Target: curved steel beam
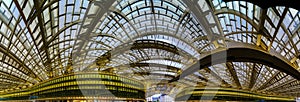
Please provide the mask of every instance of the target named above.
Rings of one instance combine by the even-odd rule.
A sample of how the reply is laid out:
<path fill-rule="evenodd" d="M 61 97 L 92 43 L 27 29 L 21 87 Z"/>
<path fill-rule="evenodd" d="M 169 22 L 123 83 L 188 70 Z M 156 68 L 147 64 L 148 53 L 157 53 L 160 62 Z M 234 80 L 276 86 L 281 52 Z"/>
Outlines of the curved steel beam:
<path fill-rule="evenodd" d="M 71 22 L 67 25 L 59 30 L 58 32 L 51 36 L 51 37 L 47 42 L 46 44 L 45 42 L 45 46 L 44 44 L 42 48 L 49 46 L 49 44 L 55 40 L 55 38 L 56 40 L 58 36 L 67 29 L 74 26 L 75 25 L 79 24 L 81 21 L 82 20 L 78 20 Z"/>
<path fill-rule="evenodd" d="M 220 25 L 217 19 L 213 14 L 213 10 L 209 8 L 207 2 L 203 0 L 204 1 L 193 0 L 195 1 L 187 0 L 182 1 L 184 2 L 193 13 L 203 29 L 207 34 L 208 39 L 209 41 L 213 41 L 217 39 L 220 35 L 224 35 L 223 34 L 222 28 L 218 25 Z"/>
<path fill-rule="evenodd" d="M 249 31 L 236 31 L 234 32 L 227 33 L 223 36 L 228 36 L 238 34 L 245 33 L 250 34 L 257 35 L 261 34 L 259 32 Z"/>
<path fill-rule="evenodd" d="M 14 60 L 23 67 L 24 67 L 27 72 L 28 70 L 28 73 L 24 73 L 23 71 L 23 73 L 40 81 L 43 80 L 39 77 L 38 77 L 36 73 L 34 73 L 34 71 L 29 68 L 25 63 L 14 54 L 10 51 L 6 50 L 8 49 L 6 48 L 5 47 L 1 45 L 0 52 L 2 52 L 6 54 L 11 58 Z M 23 19 L 25 24 L 28 25 L 28 22 L 26 22 L 26 18 L 23 12 L 22 11 L 21 7 L 17 1 L 18 0 L 13 0 L 13 1 L 15 4 L 17 9 L 20 13 L 21 18 Z M 15 30 L 11 28 L 11 25 L 6 24 L 6 21 L 8 20 L 3 20 L 3 21 L 12 32 Z M 33 38 L 32 36 L 32 32 L 30 28 L 28 27 L 30 26 L 26 26 L 26 27 L 32 38 Z M 5 15 L 0 15 L 0 19 L 3 19 L 3 16 Z M 34 45 L 36 45 L 35 43 Z"/>
<path fill-rule="evenodd" d="M 36 12 L 35 14 L 37 14 L 38 25 L 36 25 L 40 30 L 40 32 L 38 33 L 41 37 L 41 43 L 39 44 L 40 43 L 36 43 L 38 46 L 41 44 L 42 46 L 46 44 L 47 44 L 47 31 L 45 26 L 43 25 L 45 24 L 42 13 L 42 7 L 46 0 L 42 1 L 38 0 L 32 0 L 34 1 L 34 5 Z M 54 77 L 52 76 L 53 74 L 52 67 L 50 63 L 50 57 L 49 50 L 47 46 L 44 46 L 44 48 L 38 48 L 38 53 L 40 53 L 40 57 L 42 57 L 42 60 L 41 60 L 47 71 L 48 75 L 48 77 Z M 38 37 L 36 38 L 33 37 L 35 41 L 33 42 L 36 42 L 38 39 Z M 34 30 L 33 32 L 35 32 Z M 43 56 L 44 54 L 44 58 Z"/>
<path fill-rule="evenodd" d="M 299 82 L 297 82 L 299 80 L 295 79 L 290 79 L 292 80 L 285 81 L 284 83 L 277 86 L 269 89 L 265 91 L 270 91 L 271 92 L 276 91 L 287 88 L 293 87 L 293 85 L 297 85 L 297 83 L 299 84 Z"/>
<path fill-rule="evenodd" d="M 228 87 L 231 85 L 229 84 L 220 76 L 221 75 L 215 72 L 209 68 L 204 68 L 205 71 L 211 75 L 213 76 L 211 77 L 213 77 L 221 83 L 222 86 L 222 84 L 225 85 L 227 87 Z M 219 84 L 214 84 L 217 85 Z"/>
<path fill-rule="evenodd" d="M 295 66 L 289 62 L 286 58 L 282 56 L 275 51 L 271 50 L 268 52 L 257 46 L 248 44 L 235 42 L 230 42 L 232 43 L 227 43 L 227 48 L 221 48 L 211 51 L 211 53 L 202 54 L 202 55 L 199 61 L 198 61 L 193 65 L 188 68 L 182 72 L 182 74 L 178 76 L 174 79 L 169 82 L 173 82 L 185 77 L 195 72 L 196 71 L 212 65 L 213 64 L 218 64 L 228 62 L 250 62 L 262 64 L 267 65 L 273 68 L 283 72 L 299 80 L 300 80 L 300 74 L 298 70 L 296 70 Z M 223 53 L 227 53 L 227 56 L 223 56 Z"/>
<path fill-rule="evenodd" d="M 132 50 L 133 49 L 148 48 L 153 48 L 162 49 L 167 51 L 172 52 L 176 54 L 180 54 L 178 55 L 183 54 L 185 57 L 192 58 L 194 57 L 187 52 L 183 51 L 184 50 L 177 47 L 176 46 L 162 41 L 152 40 L 138 40 L 136 41 L 134 42 L 136 43 L 133 43 L 130 49 Z"/>
<path fill-rule="evenodd" d="M 125 75 L 131 74 L 132 76 L 132 74 L 140 76 L 145 76 L 143 75 L 152 76 L 150 75 L 157 76 L 163 76 L 168 78 L 172 78 L 170 79 L 175 78 L 175 76 L 166 74 L 158 73 L 144 72 L 135 72 L 133 73 L 121 73 Z"/>
<path fill-rule="evenodd" d="M 154 63 L 131 63 L 129 64 L 118 66 L 117 67 L 125 66 L 136 67 L 156 67 L 168 69 L 176 72 L 182 69 L 175 67 L 167 65 Z"/>
<path fill-rule="evenodd" d="M 259 28 L 259 26 L 251 19 L 247 16 L 241 13 L 231 9 L 222 8 L 222 9 L 215 10 L 214 13 L 215 15 L 224 14 L 232 14 L 240 17 L 241 18 L 242 18 L 252 25 L 257 31 Z"/>
<path fill-rule="evenodd" d="M 241 84 L 237 75 L 237 71 L 234 69 L 236 69 L 233 63 L 231 62 L 227 62 L 226 64 L 227 68 L 229 71 L 231 76 L 234 80 L 235 84 L 238 88 L 242 88 Z"/>
<path fill-rule="evenodd" d="M 136 39 L 141 38 L 146 36 L 155 35 L 162 35 L 172 37 L 177 39 L 185 43 L 191 47 L 191 48 L 195 49 L 196 52 L 196 48 L 197 49 L 195 45 L 191 44 L 193 43 L 191 42 L 185 38 L 182 38 L 178 35 L 173 34 L 171 33 L 159 31 L 153 31 L 151 32 L 142 33 L 138 36 L 133 37 L 133 39 Z M 204 40 L 206 40 L 205 38 Z"/>
<path fill-rule="evenodd" d="M 119 10 L 116 10 L 112 9 L 113 12 L 119 15 L 123 18 L 128 22 L 129 22 L 129 24 L 133 26 L 134 25 L 130 24 L 130 18 L 129 20 L 126 16 L 128 15 L 122 14 L 123 13 Z M 189 14 L 188 11 L 184 11 L 186 12 L 181 16 L 180 20 L 179 25 L 181 21 L 182 22 L 184 19 L 182 19 L 186 17 L 184 16 L 187 16 Z M 196 47 L 191 44 L 191 42 L 184 40 L 183 40 L 179 38 L 181 41 L 183 41 L 189 45 L 193 48 L 196 49 Z M 176 31 L 177 34 L 178 30 L 179 26 Z M 140 37 L 140 35 L 137 36 L 139 39 Z M 153 32 L 156 34 L 157 34 L 157 32 Z M 142 9 L 140 8 L 136 10 Z M 136 32 L 138 31 L 134 29 Z M 176 12 L 173 13 L 176 14 Z M 141 35 L 141 36 L 145 36 L 143 35 Z M 173 34 L 172 38 L 174 36 Z M 178 38 L 179 37 L 175 36 L 176 37 Z M 147 8 L 149 7 L 144 7 Z M 178 16 L 180 16 L 179 14 Z M 171 16 L 170 18 L 172 18 Z"/>
<path fill-rule="evenodd" d="M 41 5 L 41 6 L 40 10 L 43 11 L 50 7 L 52 6 L 50 5 L 53 5 L 55 3 L 61 1 L 59 0 L 53 0 L 51 1 L 46 4 Z M 30 15 L 33 15 L 29 18 L 35 18 L 40 14 L 38 13 L 34 13 Z M 31 22 L 35 19 L 30 19 L 29 23 L 30 22 Z M 14 0 L 15 3 L 18 1 Z"/>
<path fill-rule="evenodd" d="M 131 37 L 133 38 L 131 39 L 136 40 L 139 38 L 146 37 L 144 36 L 157 35 L 162 35 L 171 37 L 179 40 L 180 41 L 181 41 L 186 44 L 190 47 L 194 49 L 195 52 L 200 53 L 196 51 L 197 48 L 192 44 L 193 43 L 185 39 L 171 33 L 159 31 L 151 31 L 153 32 L 148 32 L 139 34 L 139 35 Z M 132 41 L 133 40 L 124 41 L 120 40 L 120 38 L 117 38 L 111 35 L 107 34 L 98 34 L 98 35 L 94 33 L 90 36 L 92 37 L 96 37 L 98 36 L 109 37 L 115 39 L 121 42 L 121 43 L 125 43 L 124 46 L 127 43 L 131 43 Z M 205 40 L 207 39 L 202 39 Z M 119 45 L 122 46 L 124 45 Z"/>
<path fill-rule="evenodd" d="M 17 76 L 7 72 L 1 70 L 0 73 L 0 74 L 2 77 L 6 77 L 10 79 L 10 80 L 22 82 L 24 83 L 28 82 L 30 82 L 26 80 Z"/>
<path fill-rule="evenodd" d="M 181 57 L 179 58 L 170 57 L 168 54 L 159 55 L 158 53 L 152 54 L 151 55 L 151 56 L 144 57 L 142 56 L 143 57 L 138 57 L 134 54 L 132 53 L 128 53 L 128 55 L 133 56 L 135 59 L 131 62 L 134 63 L 140 63 L 144 61 L 154 60 L 158 61 L 161 60 L 165 60 L 181 64 L 187 66 L 185 65 L 189 65 L 193 63 L 191 62 L 190 62 L 186 60 L 181 60 Z M 115 61 L 115 59 L 122 60 L 122 59 L 118 57 L 117 58 L 105 57 L 107 58 L 103 60 L 98 60 L 98 61 L 102 62 L 97 65 L 101 64 L 100 65 L 102 64 L 102 66 L 106 63 L 114 63 L 118 65 L 120 64 L 122 64 L 117 61 Z M 147 55 L 147 53 L 145 52 L 142 54 Z M 107 59 L 108 59 L 111 58 L 110 62 Z M 130 61 L 126 60 L 124 61 L 128 62 Z M 169 52 L 167 53 L 171 53 L 173 52 Z M 137 54 L 139 54 L 138 52 Z"/>
<path fill-rule="evenodd" d="M 27 75 L 28 76 L 29 76 L 38 80 L 39 81 L 43 80 L 39 77 L 38 76 L 35 72 L 24 63 L 19 57 L 9 50 L 5 50 L 8 48 L 6 48 L 2 45 L 0 43 L 0 52 L 1 52 L 17 63 L 21 66 L 20 67 L 15 69 Z M 24 70 L 19 69 L 21 68 L 24 68 Z"/>
<path fill-rule="evenodd" d="M 136 33 L 137 35 L 141 35 L 140 34 L 137 29 L 133 24 L 134 23 L 130 22 L 129 18 L 123 13 L 119 10 L 118 9 L 114 9 L 111 11 L 117 15 L 121 16 L 122 18 L 126 20 L 126 21 L 133 29 Z"/>
<path fill-rule="evenodd" d="M 69 42 L 74 40 L 76 39 L 68 39 L 60 41 L 56 42 L 50 42 L 52 43 L 48 45 L 49 48 L 59 44 L 62 43 Z"/>
<path fill-rule="evenodd" d="M 113 48 L 117 50 L 111 50 L 107 52 L 98 58 L 97 57 L 96 62 L 103 62 L 100 60 L 110 60 L 112 56 L 118 55 L 125 52 L 126 51 L 131 50 L 142 49 L 149 48 L 162 49 L 171 52 L 175 54 L 181 55 L 185 58 L 195 58 L 187 52 L 186 52 L 179 48 L 174 45 L 161 41 L 153 40 L 138 40 L 132 43 L 126 43 L 115 48 Z"/>
<path fill-rule="evenodd" d="M 83 57 L 80 52 L 82 51 L 82 49 L 86 47 L 88 42 L 87 40 L 88 40 L 92 33 L 95 28 L 99 22 L 102 16 L 106 14 L 109 9 L 113 4 L 116 0 L 94 0 L 90 3 L 89 3 L 88 7 L 84 15 L 82 22 L 80 26 L 81 26 L 78 32 L 80 33 L 77 36 L 78 39 L 75 41 L 76 46 L 74 46 L 73 56 L 76 60 L 77 57 Z M 94 12 L 95 11 L 97 12 Z"/>
<path fill-rule="evenodd" d="M 240 17 L 241 18 L 242 18 L 252 25 L 258 32 L 260 28 L 261 27 L 257 24 L 247 16 L 243 14 L 240 12 L 238 12 L 234 10 L 223 8 L 215 11 L 214 12 L 215 15 L 224 14 L 232 14 Z M 264 27 L 262 30 L 263 33 L 262 33 L 265 37 L 270 38 L 272 37 L 270 35 Z"/>
<path fill-rule="evenodd" d="M 252 89 L 257 81 L 258 77 L 261 72 L 261 68 L 262 70 L 261 66 L 258 66 L 255 62 L 251 68 L 252 69 L 250 78 L 249 83 L 248 89 L 252 90 Z"/>
<path fill-rule="evenodd" d="M 276 73 L 264 83 L 263 82 L 263 86 L 262 84 L 258 89 L 259 90 L 263 90 L 271 86 L 272 85 L 273 85 L 283 79 L 288 76 L 288 75 L 282 72 L 278 72 Z"/>

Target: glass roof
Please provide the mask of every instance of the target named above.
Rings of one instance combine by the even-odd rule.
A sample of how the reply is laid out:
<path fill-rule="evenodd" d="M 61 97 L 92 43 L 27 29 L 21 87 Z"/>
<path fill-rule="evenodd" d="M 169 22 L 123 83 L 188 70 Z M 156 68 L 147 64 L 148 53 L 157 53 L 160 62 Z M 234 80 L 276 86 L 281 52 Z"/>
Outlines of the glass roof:
<path fill-rule="evenodd" d="M 216 51 L 220 49 L 225 49 L 228 47 L 227 43 L 244 44 L 253 45 L 262 50 L 280 55 L 282 60 L 290 65 L 297 70 L 299 70 L 299 64 L 300 36 L 299 31 L 300 25 L 300 14 L 298 10 L 282 6 L 272 7 L 265 9 L 249 2 L 241 1 L 235 1 L 225 2 L 221 0 L 199 0 L 198 2 L 179 0 L 0 0 L 0 92 L 7 92 L 11 90 L 16 90 L 24 86 L 30 86 L 44 81 L 48 79 L 70 73 L 86 71 L 106 71 L 113 68 L 113 73 L 138 79 L 150 84 L 164 83 L 177 77 L 203 57 L 202 55 Z M 184 87 L 199 86 L 213 86 L 230 87 L 258 92 L 267 92 L 270 94 L 278 94 L 290 96 L 299 95 L 300 84 L 298 80 L 282 71 L 264 64 L 255 62 L 240 62 L 228 61 L 223 63 L 210 66 L 199 70 L 177 81 L 175 86 L 171 90 L 176 90 Z"/>

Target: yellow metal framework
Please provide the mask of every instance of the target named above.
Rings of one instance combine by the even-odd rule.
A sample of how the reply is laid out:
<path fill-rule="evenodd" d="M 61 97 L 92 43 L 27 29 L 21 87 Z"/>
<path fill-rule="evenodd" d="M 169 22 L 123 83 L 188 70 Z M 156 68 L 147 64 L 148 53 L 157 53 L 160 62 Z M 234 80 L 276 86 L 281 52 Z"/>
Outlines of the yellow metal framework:
<path fill-rule="evenodd" d="M 0 0 L 0 94 L 14 91 L 39 84 L 56 77 L 79 72 L 108 72 L 133 78 L 144 82 L 148 89 L 148 96 L 161 92 L 175 95 L 182 89 L 186 87 L 203 86 L 215 86 L 239 89 L 260 93 L 299 97 L 300 93 L 299 51 L 300 47 L 300 13 L 296 9 L 283 6 L 278 6 L 263 8 L 250 2 L 236 0 L 224 2 L 220 0 L 98 0 Z M 252 49 L 254 53 L 245 53 L 241 52 L 227 53 L 233 46 Z M 171 88 L 156 88 L 158 83 L 166 85 Z M 266 56 L 270 58 L 264 61 L 264 57 L 258 57 L 255 53 L 263 53 L 258 55 Z M 216 54 L 213 52 L 221 52 Z"/>

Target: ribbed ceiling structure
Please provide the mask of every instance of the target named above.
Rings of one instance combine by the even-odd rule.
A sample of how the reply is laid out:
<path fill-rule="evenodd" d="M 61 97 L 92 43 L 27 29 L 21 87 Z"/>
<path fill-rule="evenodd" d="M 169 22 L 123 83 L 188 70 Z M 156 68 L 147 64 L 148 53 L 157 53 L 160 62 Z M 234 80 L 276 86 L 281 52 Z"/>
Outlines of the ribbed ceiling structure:
<path fill-rule="evenodd" d="M 87 72 L 104 71 L 126 76 L 143 81 L 148 87 L 148 96 L 157 93 L 175 94 L 179 90 L 186 87 L 203 86 L 212 86 L 227 87 L 268 94 L 300 97 L 300 79 L 299 64 L 300 36 L 299 32 L 300 28 L 299 13 L 297 9 L 282 5 L 269 7 L 261 7 L 257 4 L 252 4 L 251 0 L 243 1 L 201 0 L 0 0 L 0 92 L 3 93 L 28 87 L 52 78 L 75 72 Z"/>

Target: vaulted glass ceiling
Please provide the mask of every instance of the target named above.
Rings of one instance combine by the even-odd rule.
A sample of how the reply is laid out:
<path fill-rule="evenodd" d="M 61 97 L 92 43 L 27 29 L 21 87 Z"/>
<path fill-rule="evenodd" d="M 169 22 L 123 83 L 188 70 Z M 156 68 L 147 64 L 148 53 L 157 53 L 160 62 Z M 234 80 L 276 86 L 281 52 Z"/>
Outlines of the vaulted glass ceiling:
<path fill-rule="evenodd" d="M 172 0 L 0 0 L 0 75 L 0 92 L 6 92 L 28 87 L 54 77 L 70 73 L 86 71 L 107 71 L 144 81 L 149 87 L 148 95 L 160 92 L 172 94 L 184 87 L 199 86 L 213 86 L 230 87 L 264 93 L 292 96 L 300 96 L 300 81 L 281 70 L 257 61 L 226 61 L 222 63 L 217 63 L 188 74 L 172 84 L 168 82 L 179 76 L 207 54 L 223 49 L 229 48 L 230 44 L 241 46 L 251 46 L 258 51 L 262 51 L 268 54 L 275 54 L 284 62 L 299 73 L 299 52 L 300 48 L 299 19 L 300 15 L 298 10 L 282 6 L 272 7 L 265 9 L 249 2 L 241 1 L 203 0 L 196 1 Z M 158 83 L 162 83 L 172 88 L 163 88 L 159 90 L 154 90 Z"/>

